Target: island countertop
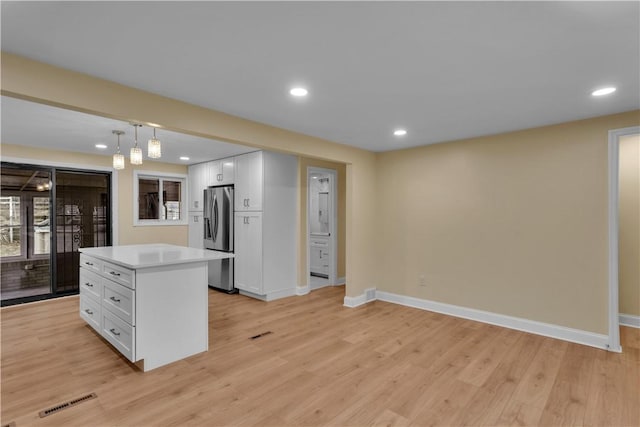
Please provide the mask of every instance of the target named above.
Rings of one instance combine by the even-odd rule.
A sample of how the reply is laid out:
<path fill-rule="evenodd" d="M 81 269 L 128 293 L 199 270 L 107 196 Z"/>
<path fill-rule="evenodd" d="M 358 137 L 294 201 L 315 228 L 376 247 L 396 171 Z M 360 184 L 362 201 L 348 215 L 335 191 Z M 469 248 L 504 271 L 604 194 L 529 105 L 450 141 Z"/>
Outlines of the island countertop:
<path fill-rule="evenodd" d="M 209 261 L 230 258 L 234 257 L 234 254 L 225 252 L 192 248 L 167 244 L 142 244 L 136 245 L 109 246 L 90 248 L 80 248 L 79 251 L 89 256 L 111 262 L 128 268 L 135 269 Z"/>

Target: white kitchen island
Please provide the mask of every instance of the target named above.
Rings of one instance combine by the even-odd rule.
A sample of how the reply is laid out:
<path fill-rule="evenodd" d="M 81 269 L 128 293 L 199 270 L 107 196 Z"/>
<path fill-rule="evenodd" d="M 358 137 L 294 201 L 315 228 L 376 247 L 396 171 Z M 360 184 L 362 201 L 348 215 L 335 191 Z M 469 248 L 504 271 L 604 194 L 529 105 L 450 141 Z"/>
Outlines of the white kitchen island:
<path fill-rule="evenodd" d="M 139 245 L 117 246 L 80 249 L 80 316 L 130 361 L 147 371 L 187 357 L 208 350 L 208 261 L 233 257 L 233 254 L 164 244 Z"/>

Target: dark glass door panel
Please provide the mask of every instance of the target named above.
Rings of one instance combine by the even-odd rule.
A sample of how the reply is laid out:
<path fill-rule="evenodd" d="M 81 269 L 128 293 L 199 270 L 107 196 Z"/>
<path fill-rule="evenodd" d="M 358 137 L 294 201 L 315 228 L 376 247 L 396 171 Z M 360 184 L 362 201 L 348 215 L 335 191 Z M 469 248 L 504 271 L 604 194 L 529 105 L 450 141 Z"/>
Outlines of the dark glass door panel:
<path fill-rule="evenodd" d="M 110 245 L 111 239 L 109 226 L 111 222 L 109 216 L 110 208 L 109 193 L 109 174 L 57 171 L 56 176 L 56 288 L 59 293 L 66 293 L 78 290 L 79 282 L 79 249 L 85 247 L 94 247 Z"/>

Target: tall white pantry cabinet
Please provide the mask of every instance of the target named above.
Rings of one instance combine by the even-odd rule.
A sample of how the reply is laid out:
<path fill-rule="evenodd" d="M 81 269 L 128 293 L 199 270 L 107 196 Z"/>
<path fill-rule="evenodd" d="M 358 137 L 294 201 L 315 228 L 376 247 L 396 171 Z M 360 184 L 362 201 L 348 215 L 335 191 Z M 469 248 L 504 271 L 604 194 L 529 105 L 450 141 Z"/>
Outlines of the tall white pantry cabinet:
<path fill-rule="evenodd" d="M 298 165 L 296 156 L 264 151 L 257 151 L 234 157 L 234 220 L 235 286 L 242 294 L 267 301 L 295 294 L 297 277 L 296 264 L 297 252 L 296 228 Z M 205 185 L 201 177 L 198 183 L 198 176 L 209 176 L 197 168 L 206 163 L 189 167 L 190 202 L 190 210 L 200 205 L 199 211 L 190 211 L 189 246 L 202 247 L 202 203 L 201 199 L 204 188 L 215 183 Z"/>

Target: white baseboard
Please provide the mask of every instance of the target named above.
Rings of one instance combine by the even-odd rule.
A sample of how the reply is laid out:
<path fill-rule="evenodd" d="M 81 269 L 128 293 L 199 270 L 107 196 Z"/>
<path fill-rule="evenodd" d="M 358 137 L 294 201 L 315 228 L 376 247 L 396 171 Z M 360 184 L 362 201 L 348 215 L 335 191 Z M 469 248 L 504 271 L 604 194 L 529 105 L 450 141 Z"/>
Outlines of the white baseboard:
<path fill-rule="evenodd" d="M 310 286 L 308 285 L 301 285 L 303 286 L 298 286 L 296 289 L 296 295 L 300 296 L 308 294 L 310 291 Z"/>
<path fill-rule="evenodd" d="M 345 285 L 346 283 L 346 278 L 344 277 L 339 277 L 336 282 L 335 285 Z"/>
<path fill-rule="evenodd" d="M 367 288 L 364 293 L 355 297 L 351 297 L 347 296 L 344 297 L 344 306 L 351 308 L 357 307 L 359 306 L 375 300 L 376 298 L 376 288 Z"/>
<path fill-rule="evenodd" d="M 443 303 L 380 291 L 376 291 L 376 299 L 388 302 L 435 312 L 490 324 L 526 332 L 608 350 L 608 336 L 561 326 L 479 310 Z M 345 306 L 349 306 L 345 297 Z M 364 297 L 362 295 L 356 298 Z"/>
<path fill-rule="evenodd" d="M 619 321 L 620 325 L 625 326 L 636 328 L 640 328 L 640 316 L 625 314 L 620 313 L 622 314 L 619 314 Z"/>

